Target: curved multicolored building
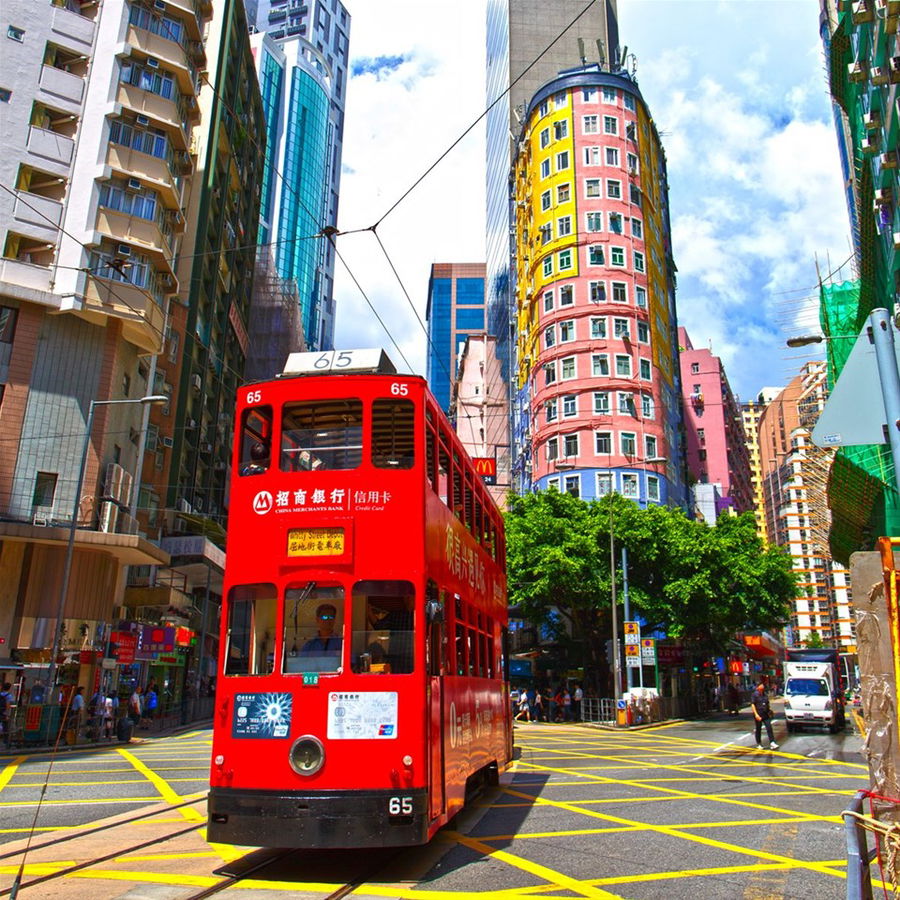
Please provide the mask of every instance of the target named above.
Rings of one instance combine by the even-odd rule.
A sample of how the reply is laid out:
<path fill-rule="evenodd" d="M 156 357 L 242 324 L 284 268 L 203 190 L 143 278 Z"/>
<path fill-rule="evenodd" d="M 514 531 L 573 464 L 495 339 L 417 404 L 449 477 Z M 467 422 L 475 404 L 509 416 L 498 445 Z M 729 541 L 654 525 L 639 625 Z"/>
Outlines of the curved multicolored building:
<path fill-rule="evenodd" d="M 675 268 L 672 258 L 665 159 L 659 135 L 633 78 L 626 71 L 609 72 L 594 64 L 563 72 L 536 92 L 527 109 L 514 163 L 518 432 L 532 489 L 558 488 L 589 500 L 614 490 L 640 503 L 686 504 L 675 300 Z"/>

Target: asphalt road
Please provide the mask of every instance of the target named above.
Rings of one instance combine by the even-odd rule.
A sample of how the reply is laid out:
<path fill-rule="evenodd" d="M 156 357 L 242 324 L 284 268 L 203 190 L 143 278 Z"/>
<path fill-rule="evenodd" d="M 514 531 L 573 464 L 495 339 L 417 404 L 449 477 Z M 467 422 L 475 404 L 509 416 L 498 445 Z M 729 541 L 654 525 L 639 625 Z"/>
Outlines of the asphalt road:
<path fill-rule="evenodd" d="M 323 898 L 356 880 L 354 897 L 444 900 L 451 898 L 511 899 L 516 897 L 739 898 L 845 898 L 846 848 L 840 815 L 857 789 L 869 786 L 859 735 L 811 733 L 787 736 L 782 722 L 776 723 L 777 751 L 757 751 L 746 712 L 742 718 L 673 723 L 641 730 L 609 731 L 588 726 L 545 724 L 517 725 L 518 760 L 499 788 L 466 810 L 427 847 L 393 851 L 291 852 L 226 894 L 238 898 Z M 208 844 L 202 835 L 210 732 L 201 730 L 124 746 L 67 753 L 54 761 L 32 844 L 47 844 L 27 857 L 19 897 L 151 900 L 177 900 L 221 881 L 223 862 L 238 868 L 265 856 L 247 849 Z M 13 882 L 49 761 L 41 754 L 0 758 L 0 850 L 0 860 L 0 893 Z M 81 833 L 88 824 L 115 814 L 124 819 L 152 805 L 157 817 L 56 844 L 50 842 Z M 102 854 L 112 860 L 29 888 L 27 881 Z M 192 798 L 197 802 L 172 813 L 167 805 Z M 176 830 L 183 833 L 164 843 L 153 843 Z"/>

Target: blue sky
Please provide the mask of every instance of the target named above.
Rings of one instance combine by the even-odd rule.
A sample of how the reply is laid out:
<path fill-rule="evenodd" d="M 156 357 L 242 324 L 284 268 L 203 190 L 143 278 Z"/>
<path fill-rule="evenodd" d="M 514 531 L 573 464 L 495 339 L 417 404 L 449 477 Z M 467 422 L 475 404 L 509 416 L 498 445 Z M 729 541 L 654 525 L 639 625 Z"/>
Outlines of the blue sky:
<path fill-rule="evenodd" d="M 667 155 L 680 323 L 686 326 L 695 347 L 708 346 L 724 360 L 733 390 L 750 400 L 762 386 L 786 384 L 805 357 L 784 347 L 787 336 L 817 330 L 814 305 L 817 261 L 823 275 L 844 265 L 835 278 L 849 278 L 850 238 L 820 39 L 817 0 L 618 0 L 622 42 L 636 55 L 638 83 L 662 136 Z M 341 230 L 365 228 L 381 220 L 377 232 L 390 262 L 370 232 L 339 237 L 338 248 L 368 298 L 368 303 L 338 261 L 336 281 L 338 347 L 383 346 L 402 368 L 424 373 L 425 337 L 422 327 L 429 269 L 432 262 L 479 261 L 484 259 L 484 131 L 478 126 L 391 212 L 387 212 L 427 168 L 478 118 L 484 107 L 484 0 L 345 0 L 353 18 L 350 43 L 352 76 L 349 82 L 339 223 Z M 377 322 L 371 302 L 390 334 Z"/>

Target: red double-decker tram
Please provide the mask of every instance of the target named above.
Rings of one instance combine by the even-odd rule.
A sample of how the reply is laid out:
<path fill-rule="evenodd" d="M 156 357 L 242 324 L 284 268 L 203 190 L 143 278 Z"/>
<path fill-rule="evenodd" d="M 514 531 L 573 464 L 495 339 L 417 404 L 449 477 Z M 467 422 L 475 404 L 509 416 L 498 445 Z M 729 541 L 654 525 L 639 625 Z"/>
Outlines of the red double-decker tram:
<path fill-rule="evenodd" d="M 511 726 L 503 647 L 507 621 L 503 518 L 421 376 L 399 375 L 381 350 L 292 354 L 282 378 L 239 388 L 210 782 L 208 840 L 242 845 L 315 848 L 423 844 L 462 807 L 472 789 L 495 780 L 511 759 Z"/>

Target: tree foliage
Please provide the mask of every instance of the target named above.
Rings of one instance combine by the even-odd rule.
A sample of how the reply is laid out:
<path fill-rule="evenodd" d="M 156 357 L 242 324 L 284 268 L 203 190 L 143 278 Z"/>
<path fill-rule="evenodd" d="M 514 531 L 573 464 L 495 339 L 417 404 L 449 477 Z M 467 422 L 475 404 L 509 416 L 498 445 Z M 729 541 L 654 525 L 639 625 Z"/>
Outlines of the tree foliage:
<path fill-rule="evenodd" d="M 681 509 L 653 505 L 644 510 L 617 493 L 588 503 L 554 489 L 512 498 L 506 520 L 510 602 L 520 607 L 526 616 L 536 622 L 547 621 L 554 609 L 571 627 L 573 637 L 587 645 L 586 663 L 596 662 L 609 631 L 611 598 L 610 537 L 612 533 L 616 566 L 620 566 L 622 546 L 627 550 L 629 595 L 632 607 L 647 624 L 647 632 L 660 628 L 670 637 L 687 638 L 720 649 L 737 631 L 774 628 L 786 622 L 789 602 L 797 593 L 790 557 L 779 548 L 764 545 L 757 535 L 753 514 L 721 518 L 716 526 L 689 520 Z M 617 575 L 621 603 L 622 572 Z"/>

